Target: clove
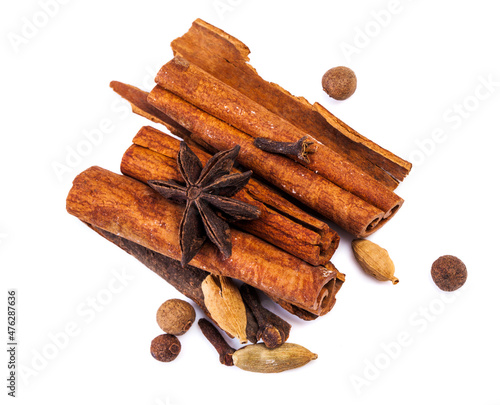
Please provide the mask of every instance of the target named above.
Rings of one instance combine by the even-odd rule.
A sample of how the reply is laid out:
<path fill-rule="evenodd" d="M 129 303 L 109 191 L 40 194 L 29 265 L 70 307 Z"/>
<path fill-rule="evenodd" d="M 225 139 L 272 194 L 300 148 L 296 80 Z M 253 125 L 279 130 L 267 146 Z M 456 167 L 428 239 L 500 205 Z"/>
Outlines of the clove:
<path fill-rule="evenodd" d="M 292 155 L 305 162 L 310 164 L 310 160 L 307 154 L 316 152 L 317 147 L 310 137 L 305 136 L 296 142 L 280 142 L 265 138 L 259 137 L 254 139 L 254 145 L 261 150 L 272 153 L 279 154 Z"/>
<path fill-rule="evenodd" d="M 245 302 L 246 319 L 247 317 L 246 333 L 248 341 L 255 344 L 258 340 L 257 338 L 257 334 L 259 327 L 257 322 L 252 312 L 248 306 Z"/>
<path fill-rule="evenodd" d="M 257 292 L 254 288 L 244 283 L 240 288 L 240 293 L 245 303 L 250 309 L 256 320 L 259 327 L 256 336 L 257 340 L 262 340 L 266 347 L 271 349 L 280 346 L 288 339 L 291 327 L 289 323 L 265 308 L 261 304 L 258 297 Z"/>
<path fill-rule="evenodd" d="M 205 318 L 201 318 L 198 322 L 198 324 L 203 334 L 209 341 L 214 347 L 217 351 L 219 355 L 219 360 L 221 364 L 228 366 L 234 366 L 232 356 L 235 351 L 225 340 L 221 334 L 212 323 Z"/>

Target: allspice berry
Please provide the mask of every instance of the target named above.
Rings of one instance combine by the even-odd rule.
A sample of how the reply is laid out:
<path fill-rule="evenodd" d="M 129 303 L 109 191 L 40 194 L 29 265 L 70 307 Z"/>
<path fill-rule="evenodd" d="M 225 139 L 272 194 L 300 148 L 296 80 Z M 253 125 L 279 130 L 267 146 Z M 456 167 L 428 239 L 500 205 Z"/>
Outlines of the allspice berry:
<path fill-rule="evenodd" d="M 350 97 L 355 92 L 357 85 L 357 79 L 355 73 L 349 68 L 343 66 L 340 66 L 329 69 L 323 76 L 322 81 L 323 90 L 331 97 L 337 100 L 344 100 Z"/>
<path fill-rule="evenodd" d="M 467 270 L 465 265 L 461 260 L 454 256 L 450 255 L 445 255 L 440 257 L 432 264 L 431 275 L 436 285 L 443 291 L 454 291 L 461 287 L 466 282 L 467 276 Z"/>
<path fill-rule="evenodd" d="M 191 326 L 195 320 L 196 314 L 192 305 L 185 301 L 178 299 L 171 299 L 164 302 L 159 308 L 157 312 L 157 322 L 159 326 L 165 333 L 178 336 L 183 335 Z"/>
<path fill-rule="evenodd" d="M 163 362 L 171 362 L 177 357 L 180 352 L 181 348 L 181 344 L 179 340 L 176 336 L 169 334 L 162 334 L 153 339 L 151 343 L 151 355 L 157 360 Z"/>

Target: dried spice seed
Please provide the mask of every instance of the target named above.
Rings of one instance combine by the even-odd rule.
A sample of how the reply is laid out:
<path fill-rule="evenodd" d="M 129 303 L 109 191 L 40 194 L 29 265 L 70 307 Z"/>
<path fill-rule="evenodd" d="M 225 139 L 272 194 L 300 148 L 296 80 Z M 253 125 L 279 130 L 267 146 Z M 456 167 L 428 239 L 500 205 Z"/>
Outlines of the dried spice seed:
<path fill-rule="evenodd" d="M 357 85 L 357 79 L 355 73 L 349 68 L 342 66 L 338 66 L 327 71 L 322 78 L 322 82 L 323 90 L 331 97 L 337 100 L 344 100 L 350 97 L 355 92 Z"/>
<path fill-rule="evenodd" d="M 148 184 L 166 198 L 178 201 L 185 201 L 186 205 L 181 222 L 180 231 L 181 263 L 184 267 L 198 252 L 208 236 L 221 252 L 224 258 L 231 256 L 231 238 L 229 225 L 211 208 L 214 207 L 227 215 L 234 220 L 251 220 L 259 217 L 260 211 L 253 205 L 230 198 L 245 186 L 253 172 L 251 171 L 229 174 L 240 149 L 238 145 L 229 150 L 219 152 L 212 157 L 204 167 L 199 159 L 191 150 L 185 142 L 181 142 L 177 159 L 179 170 L 187 186 L 180 185 L 174 181 L 150 180 Z"/>
<path fill-rule="evenodd" d="M 440 257 L 432 264 L 431 275 L 435 284 L 443 291 L 454 291 L 461 287 L 466 282 L 467 276 L 467 270 L 465 265 L 461 260 L 454 256 L 450 255 L 445 255 Z"/>
<path fill-rule="evenodd" d="M 156 318 L 159 326 L 165 333 L 179 336 L 184 334 L 191 326 L 195 319 L 196 315 L 195 311 L 192 305 L 183 300 L 177 299 L 171 299 L 164 302 L 158 309 Z"/>
<path fill-rule="evenodd" d="M 151 343 L 151 349 L 150 347 L 151 355 L 157 360 L 163 362 L 170 362 L 174 360 L 179 354 L 181 349 L 181 345 L 179 340 L 176 336 L 169 334 L 162 334 L 153 339 Z"/>

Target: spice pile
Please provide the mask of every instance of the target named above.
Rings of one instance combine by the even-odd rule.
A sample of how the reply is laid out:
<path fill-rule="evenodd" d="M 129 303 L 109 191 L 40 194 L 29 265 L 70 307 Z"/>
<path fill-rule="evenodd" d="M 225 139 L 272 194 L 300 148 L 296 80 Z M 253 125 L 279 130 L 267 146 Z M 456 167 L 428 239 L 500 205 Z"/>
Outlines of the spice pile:
<path fill-rule="evenodd" d="M 412 165 L 360 135 L 317 103 L 313 105 L 262 79 L 248 63 L 249 50 L 243 43 L 201 20 L 196 20 L 189 31 L 171 44 L 175 57 L 161 68 L 156 78 L 157 85 L 149 92 L 118 82 L 110 83 L 113 89 L 131 103 L 134 112 L 166 127 L 175 137 L 148 126 L 141 128 L 122 158 L 120 175 L 96 166 L 86 170 L 76 177 L 67 199 L 67 210 L 96 232 L 139 260 L 199 306 L 209 319 L 229 336 L 249 345 L 239 350 L 231 349 L 213 325 L 205 319 L 199 320 L 199 326 L 218 351 L 222 363 L 257 372 L 276 372 L 298 367 L 317 357 L 299 345 L 286 343 L 292 326 L 259 304 L 259 294 L 264 293 L 284 309 L 305 320 L 311 320 L 330 312 L 345 278 L 330 261 L 339 243 L 339 236 L 321 217 L 333 222 L 359 239 L 371 234 L 392 219 L 404 201 L 393 191 L 410 171 Z M 165 327 L 170 309 L 158 312 L 159 323 L 165 333 L 152 341 L 152 355 L 164 361 L 174 358 L 180 352 L 179 332 Z M 394 283 L 393 275 L 373 267 L 370 256 L 364 255 L 365 271 L 380 272 Z M 298 207 L 299 202 L 315 212 L 315 217 Z M 369 254 L 381 253 L 371 246 Z M 188 317 L 184 328 L 195 320 Z M 277 367 L 268 367 L 271 359 Z"/>

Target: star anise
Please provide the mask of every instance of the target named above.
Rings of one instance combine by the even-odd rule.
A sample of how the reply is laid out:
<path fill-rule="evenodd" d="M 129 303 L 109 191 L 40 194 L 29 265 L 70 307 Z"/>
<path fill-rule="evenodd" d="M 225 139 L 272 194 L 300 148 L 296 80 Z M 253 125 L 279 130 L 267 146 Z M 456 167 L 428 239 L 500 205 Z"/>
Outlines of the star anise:
<path fill-rule="evenodd" d="M 185 201 L 186 205 L 181 222 L 179 239 L 182 254 L 181 263 L 184 267 L 198 253 L 207 237 L 215 244 L 225 258 L 230 257 L 232 248 L 230 230 L 226 221 L 212 209 L 215 208 L 223 213 L 231 220 L 251 220 L 259 217 L 260 211 L 253 205 L 230 198 L 245 186 L 253 172 L 251 171 L 229 174 L 240 149 L 239 145 L 229 150 L 218 152 L 207 163 L 205 167 L 185 142 L 181 142 L 180 148 L 177 158 L 179 170 L 186 184 L 185 186 L 173 181 L 151 180 L 147 183 L 166 198 L 178 201 Z"/>

